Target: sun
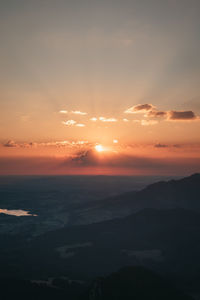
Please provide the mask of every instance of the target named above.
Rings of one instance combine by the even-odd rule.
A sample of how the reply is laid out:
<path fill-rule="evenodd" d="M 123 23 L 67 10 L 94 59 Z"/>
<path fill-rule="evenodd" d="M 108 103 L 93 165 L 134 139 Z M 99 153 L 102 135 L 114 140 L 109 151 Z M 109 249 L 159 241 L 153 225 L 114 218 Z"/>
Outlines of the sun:
<path fill-rule="evenodd" d="M 104 149 L 102 145 L 97 145 L 96 144 L 95 149 L 97 152 L 101 152 L 105 150 Z"/>

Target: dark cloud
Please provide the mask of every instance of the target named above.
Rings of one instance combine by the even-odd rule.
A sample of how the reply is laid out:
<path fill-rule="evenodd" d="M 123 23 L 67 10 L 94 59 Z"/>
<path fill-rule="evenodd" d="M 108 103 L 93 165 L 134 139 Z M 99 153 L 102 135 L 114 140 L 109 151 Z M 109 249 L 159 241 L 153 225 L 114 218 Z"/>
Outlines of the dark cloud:
<path fill-rule="evenodd" d="M 13 140 L 10 140 L 3 145 L 5 147 L 18 147 L 18 143 L 17 145 Z"/>
<path fill-rule="evenodd" d="M 193 111 L 169 111 L 168 114 L 169 120 L 196 120 L 197 118 L 197 117 Z"/>
<path fill-rule="evenodd" d="M 35 146 L 37 146 L 37 143 L 30 142 L 28 143 L 16 143 L 15 141 L 11 140 L 10 140 L 4 144 L 2 145 L 5 147 L 10 147 L 15 148 L 19 147 L 23 148 L 27 148 Z"/>
<path fill-rule="evenodd" d="M 167 116 L 167 112 L 163 111 L 152 110 L 148 112 L 147 116 L 150 117 L 156 117 L 157 118 L 158 117 L 163 118 Z"/>
<path fill-rule="evenodd" d="M 87 150 L 85 151 L 80 152 L 75 156 L 77 157 L 72 158 L 72 160 L 71 161 L 76 163 L 80 165 L 96 165 L 98 163 L 98 159 L 96 155 L 95 154 L 94 150 Z M 69 164 L 69 163 L 68 159 L 66 163 Z"/>
<path fill-rule="evenodd" d="M 126 110 L 125 113 L 134 114 L 138 113 L 142 113 L 146 115 L 144 116 L 147 118 L 161 118 L 169 120 L 180 121 L 197 120 L 199 119 L 198 115 L 197 117 L 194 112 L 190 110 L 188 111 L 177 111 L 173 110 L 167 111 L 161 111 L 157 110 L 157 108 L 151 104 L 139 104 L 137 105 L 132 107 Z"/>
<path fill-rule="evenodd" d="M 147 110 L 147 111 L 153 108 L 152 104 L 138 104 L 140 105 L 136 105 L 134 108 L 135 111 L 143 110 Z"/>
<path fill-rule="evenodd" d="M 131 113 L 129 114 L 134 113 L 132 114 L 137 113 L 144 113 L 146 112 L 154 109 L 154 106 L 151 104 L 139 104 L 137 105 L 132 107 L 126 110 L 125 113 Z"/>
<path fill-rule="evenodd" d="M 167 148 L 168 146 L 169 145 L 158 143 L 153 146 L 156 148 Z"/>

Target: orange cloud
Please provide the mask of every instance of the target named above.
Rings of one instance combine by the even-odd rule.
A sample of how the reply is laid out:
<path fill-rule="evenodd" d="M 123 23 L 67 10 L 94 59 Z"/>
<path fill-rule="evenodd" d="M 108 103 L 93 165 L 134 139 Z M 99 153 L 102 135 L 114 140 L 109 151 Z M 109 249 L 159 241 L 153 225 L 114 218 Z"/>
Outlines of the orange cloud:
<path fill-rule="evenodd" d="M 155 107 L 151 104 L 139 104 L 137 105 L 132 107 L 124 111 L 124 113 L 133 114 L 140 113 L 144 113 L 153 109 Z"/>
<path fill-rule="evenodd" d="M 141 125 L 145 126 L 148 125 L 153 125 L 159 123 L 155 120 L 151 120 L 156 118 L 159 118 L 164 120 L 173 121 L 189 121 L 200 120 L 198 116 L 197 117 L 193 111 L 177 111 L 173 110 L 167 111 L 159 111 L 156 107 L 151 104 L 139 104 L 137 105 L 132 107 L 126 110 L 125 113 L 133 114 L 140 113 L 144 114 L 144 117 L 149 118 L 151 119 L 149 120 L 135 120 L 133 121 L 137 123 L 141 122 Z"/>

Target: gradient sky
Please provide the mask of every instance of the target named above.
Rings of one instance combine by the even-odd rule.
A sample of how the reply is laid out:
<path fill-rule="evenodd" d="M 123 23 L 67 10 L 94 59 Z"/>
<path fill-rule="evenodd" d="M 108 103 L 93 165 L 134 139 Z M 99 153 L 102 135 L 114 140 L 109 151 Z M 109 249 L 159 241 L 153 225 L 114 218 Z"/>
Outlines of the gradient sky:
<path fill-rule="evenodd" d="M 184 174 L 200 171 L 200 165 L 200 34 L 200 0 L 96 0 L 42 0 L 13 0 L 0 2 L 0 132 L 0 174 L 158 174 Z M 99 152 L 97 145 L 102 145 Z"/>

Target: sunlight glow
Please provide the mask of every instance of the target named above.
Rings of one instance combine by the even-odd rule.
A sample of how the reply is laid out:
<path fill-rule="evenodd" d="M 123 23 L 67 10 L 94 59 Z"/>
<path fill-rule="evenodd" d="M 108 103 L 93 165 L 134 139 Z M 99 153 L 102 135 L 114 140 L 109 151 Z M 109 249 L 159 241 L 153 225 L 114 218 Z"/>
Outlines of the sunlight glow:
<path fill-rule="evenodd" d="M 102 145 L 97 145 L 96 144 L 95 149 L 97 152 L 101 152 L 105 150 L 104 149 Z"/>

